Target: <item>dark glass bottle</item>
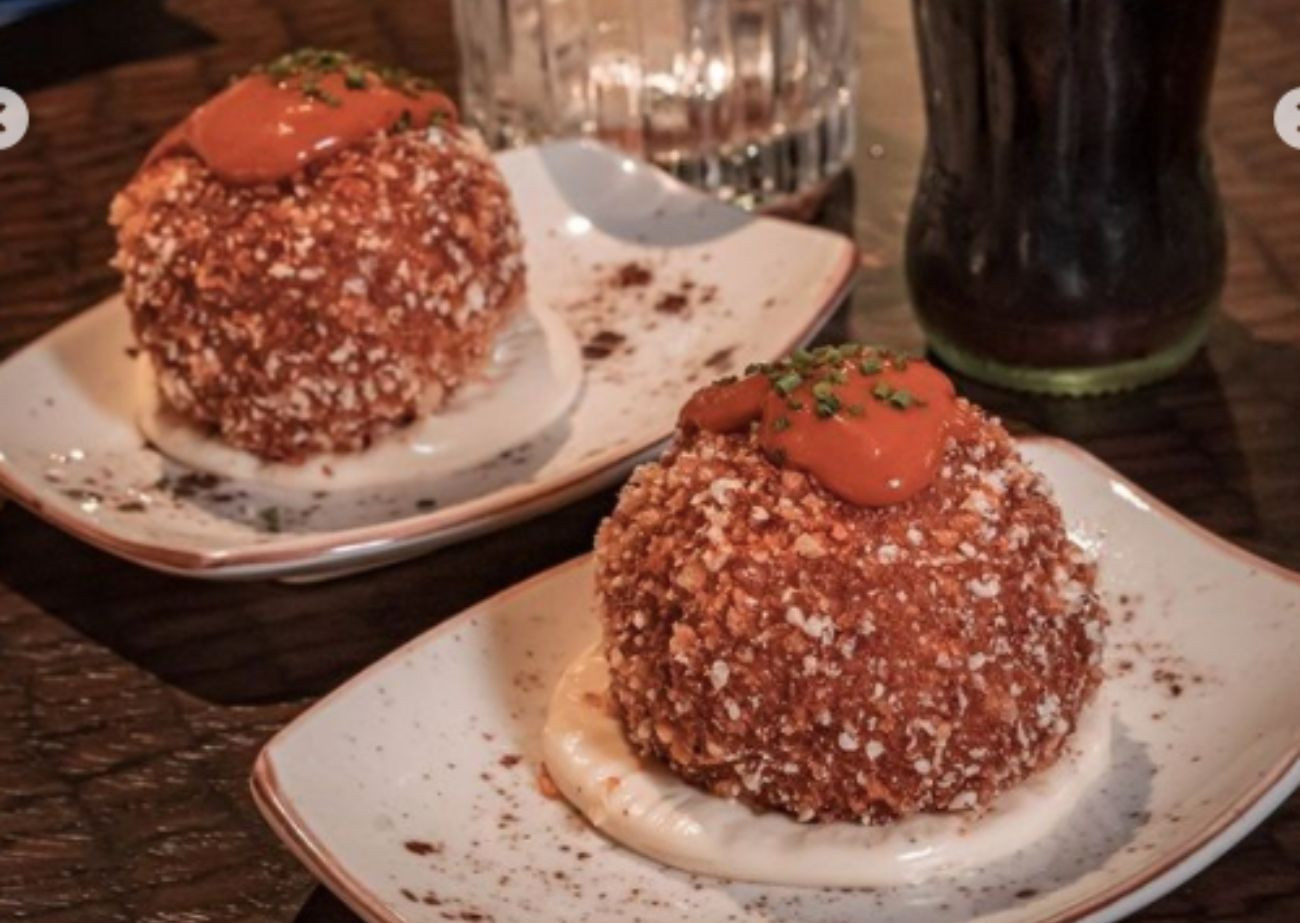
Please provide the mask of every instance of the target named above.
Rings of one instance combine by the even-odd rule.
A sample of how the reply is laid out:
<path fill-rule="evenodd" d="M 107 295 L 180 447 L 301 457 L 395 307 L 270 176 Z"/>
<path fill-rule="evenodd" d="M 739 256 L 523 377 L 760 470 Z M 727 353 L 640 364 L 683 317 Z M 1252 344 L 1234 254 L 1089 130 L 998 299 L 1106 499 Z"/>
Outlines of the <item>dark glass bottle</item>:
<path fill-rule="evenodd" d="M 1062 394 L 1088 394 L 1128 388 L 1170 374 L 1194 354 L 1201 342 L 1224 278 L 1225 246 L 1221 211 L 1204 132 L 1222 8 L 1221 0 L 913 0 L 929 131 L 924 161 L 907 231 L 907 273 L 916 310 L 936 353 L 952 366 L 979 379 L 1019 389 Z"/>

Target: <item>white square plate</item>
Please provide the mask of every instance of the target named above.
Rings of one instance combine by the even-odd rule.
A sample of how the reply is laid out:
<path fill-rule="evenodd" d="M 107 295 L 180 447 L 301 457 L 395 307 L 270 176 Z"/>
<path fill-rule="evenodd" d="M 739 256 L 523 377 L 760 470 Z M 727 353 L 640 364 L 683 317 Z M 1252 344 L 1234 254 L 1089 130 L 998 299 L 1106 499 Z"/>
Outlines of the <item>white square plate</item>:
<path fill-rule="evenodd" d="M 1220 855 L 1283 801 L 1300 781 L 1300 577 L 1246 554 L 1190 523 L 1079 449 L 1058 440 L 1027 439 L 1021 449 L 1054 487 L 1075 540 L 1098 545 L 1103 593 L 1113 616 L 1107 647 L 1107 685 L 1115 706 L 1112 766 L 1068 821 L 1020 854 L 972 873 L 902 888 L 854 891 L 782 888 L 709 879 L 670 870 L 608 841 L 537 787 L 540 733 L 551 688 L 566 664 L 597 637 L 588 557 L 557 568 L 478 605 L 401 648 L 311 708 L 269 742 L 255 764 L 253 791 L 270 824 L 317 876 L 370 921 L 510 920 L 581 921 L 775 920 L 780 921 L 1014 921 L 1115 920 L 1169 891 Z"/>
<path fill-rule="evenodd" d="M 582 391 L 566 415 L 538 436 L 487 462 L 438 481 L 370 491 L 286 492 L 244 482 L 211 483 L 187 475 L 143 442 L 136 426 L 129 321 L 119 298 L 109 298 L 0 364 L 0 488 L 60 528 L 110 552 L 160 570 L 211 578 L 328 575 L 396 560 L 533 516 L 615 481 L 669 436 L 682 401 L 702 382 L 735 370 L 741 358 L 777 358 L 811 337 L 846 294 L 857 260 L 852 242 L 828 231 L 747 214 L 693 191 L 653 168 L 590 142 L 570 142 L 500 154 L 497 161 L 511 188 L 525 235 L 529 301 L 558 313 L 587 351 Z M 609 284 L 619 267 L 631 262 L 651 269 L 652 282 L 626 287 Z"/>

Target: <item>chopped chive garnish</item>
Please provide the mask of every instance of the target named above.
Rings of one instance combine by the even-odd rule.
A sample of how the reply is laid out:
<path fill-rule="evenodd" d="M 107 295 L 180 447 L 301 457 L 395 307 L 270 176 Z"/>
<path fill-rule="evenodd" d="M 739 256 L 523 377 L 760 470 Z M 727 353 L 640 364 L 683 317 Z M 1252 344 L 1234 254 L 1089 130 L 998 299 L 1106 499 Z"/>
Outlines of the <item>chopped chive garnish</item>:
<path fill-rule="evenodd" d="M 363 90 L 369 87 L 371 78 L 409 97 L 416 98 L 421 91 L 435 90 L 436 86 L 432 81 L 399 68 L 377 65 L 340 51 L 305 48 L 284 55 L 253 69 L 254 73 L 264 74 L 276 84 L 285 85 L 296 79 L 304 96 L 332 105 L 341 105 L 342 101 L 334 94 L 320 90 L 319 79 L 324 75 L 342 73 L 344 87 L 351 90 Z"/>
<path fill-rule="evenodd" d="M 783 395 L 788 395 L 794 391 L 802 382 L 802 377 L 799 373 L 791 371 L 777 378 L 773 383 L 777 391 Z"/>
<path fill-rule="evenodd" d="M 787 357 L 774 362 L 752 363 L 745 367 L 745 376 L 763 375 L 782 398 L 789 411 L 811 410 L 818 418 L 827 419 L 839 413 L 861 418 L 866 412 L 863 403 L 845 404 L 835 389 L 848 384 L 850 374 L 855 370 L 866 376 L 874 376 L 890 368 L 901 370 L 906 368 L 911 358 L 902 352 L 880 347 L 849 342 L 838 345 L 826 345 L 796 350 Z M 905 389 L 896 388 L 888 382 L 876 380 L 869 392 L 871 397 L 901 410 L 925 405 L 924 401 Z M 794 425 L 790 417 L 782 416 L 773 421 L 772 428 L 779 433 Z M 811 403 L 798 399 L 793 394 L 806 384 L 811 394 Z M 409 126 L 409 113 L 405 113 L 396 128 Z"/>

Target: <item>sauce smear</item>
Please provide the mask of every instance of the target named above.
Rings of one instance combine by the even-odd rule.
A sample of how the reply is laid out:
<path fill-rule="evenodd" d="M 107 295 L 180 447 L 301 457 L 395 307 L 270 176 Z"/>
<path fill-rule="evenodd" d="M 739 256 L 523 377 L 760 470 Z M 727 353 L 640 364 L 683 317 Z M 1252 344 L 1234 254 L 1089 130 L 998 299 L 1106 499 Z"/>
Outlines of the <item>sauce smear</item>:
<path fill-rule="evenodd" d="M 259 72 L 241 79 L 196 109 L 153 147 L 144 164 L 178 152 L 194 153 L 217 176 L 230 184 L 245 185 L 280 181 L 305 165 L 356 143 L 374 133 L 401 125 L 422 130 L 436 120 L 456 120 L 456 106 L 443 94 L 431 90 L 389 85 L 370 72 L 336 72 L 278 80 Z"/>
<path fill-rule="evenodd" d="M 964 416 L 949 378 L 927 363 L 874 349 L 848 346 L 806 353 L 738 380 L 712 385 L 696 393 L 682 410 L 682 425 L 722 433 L 742 431 L 757 421 L 759 446 L 777 464 L 807 473 L 840 498 L 855 505 L 873 507 L 905 501 L 934 481 L 947 435 L 960 425 Z"/>

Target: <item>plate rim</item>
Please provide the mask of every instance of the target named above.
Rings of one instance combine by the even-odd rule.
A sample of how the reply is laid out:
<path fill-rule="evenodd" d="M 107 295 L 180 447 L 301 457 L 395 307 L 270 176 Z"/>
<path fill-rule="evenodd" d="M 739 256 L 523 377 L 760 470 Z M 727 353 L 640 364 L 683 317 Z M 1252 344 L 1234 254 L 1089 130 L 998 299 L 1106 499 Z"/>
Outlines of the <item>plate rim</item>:
<path fill-rule="evenodd" d="M 40 490 L 28 488 L 0 452 L 0 491 L 40 518 L 82 542 L 140 565 L 172 574 L 213 578 L 255 579 L 293 574 L 293 567 L 323 564 L 336 557 L 339 568 L 379 563 L 369 560 L 384 548 L 455 535 L 499 518 L 517 521 L 533 510 L 543 512 L 588 484 L 601 485 L 642 456 L 660 449 L 672 435 L 671 425 L 642 441 L 615 446 L 573 467 L 566 474 L 541 484 L 517 483 L 441 509 L 377 523 L 259 543 L 196 551 L 124 536 L 114 529 L 46 502 Z M 861 250 L 850 237 L 811 225 L 795 225 L 801 231 L 813 231 L 838 252 L 821 289 L 806 302 L 813 308 L 772 360 L 807 342 L 820 329 L 848 295 L 858 271 Z M 4 359 L 0 366 L 48 346 L 49 341 L 113 308 L 121 290 L 82 310 Z M 562 148 L 588 149 L 624 159 L 621 151 L 587 140 L 572 140 L 501 152 L 506 154 Z M 711 198 L 643 160 L 636 163 L 672 189 L 713 202 Z M 776 217 L 754 214 L 752 220 L 790 223 Z M 355 559 L 350 553 L 364 547 L 370 552 L 363 561 Z"/>
<path fill-rule="evenodd" d="M 430 643 L 487 607 L 527 591 L 564 573 L 587 566 L 595 552 L 588 552 L 541 571 L 477 602 L 411 639 L 365 667 L 304 709 L 263 744 L 254 760 L 249 777 L 249 788 L 254 802 L 264 820 L 281 841 L 312 875 L 362 918 L 375 923 L 406 923 L 400 916 L 390 913 L 385 902 L 363 882 L 351 874 L 322 841 L 315 837 L 290 800 L 281 791 L 271 756 L 272 748 L 298 724 L 364 682 L 391 661 L 395 662 L 406 652 Z"/>
<path fill-rule="evenodd" d="M 389 911 L 385 901 L 352 874 L 312 832 L 281 788 L 272 761 L 272 750 L 303 721 L 366 681 L 410 650 L 427 645 L 480 612 L 591 562 L 595 552 L 589 552 L 544 570 L 483 599 L 420 634 L 364 668 L 303 710 L 262 745 L 252 766 L 248 783 L 255 803 L 265 822 L 311 874 L 361 917 L 373 923 L 403 923 L 402 917 Z M 1074 923 L 1085 920 L 1107 921 L 1119 919 L 1169 893 L 1219 859 L 1280 806 L 1300 785 L 1300 743 L 1297 739 L 1254 785 L 1247 788 L 1191 837 L 1177 852 L 1043 919 L 1040 923 Z M 1137 485 L 1090 452 L 1062 438 L 1038 434 L 1015 436 L 1016 444 L 1034 444 L 1058 451 L 1109 480 L 1123 484 L 1148 506 L 1150 512 L 1188 530 L 1192 536 L 1235 559 L 1300 587 L 1300 574 L 1257 555 L 1205 528 Z"/>

